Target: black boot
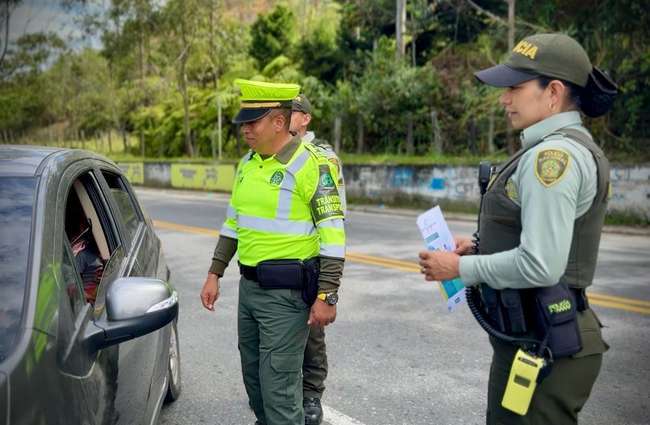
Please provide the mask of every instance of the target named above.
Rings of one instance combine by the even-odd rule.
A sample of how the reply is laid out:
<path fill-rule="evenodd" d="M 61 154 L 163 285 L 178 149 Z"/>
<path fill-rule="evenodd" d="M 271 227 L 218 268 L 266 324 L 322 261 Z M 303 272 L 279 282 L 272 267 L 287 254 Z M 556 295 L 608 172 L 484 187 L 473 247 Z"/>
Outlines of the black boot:
<path fill-rule="evenodd" d="M 320 425 L 322 421 L 323 417 L 323 413 L 321 403 L 319 398 L 311 397 L 307 397 L 303 399 L 303 403 L 305 419 L 305 425 Z"/>

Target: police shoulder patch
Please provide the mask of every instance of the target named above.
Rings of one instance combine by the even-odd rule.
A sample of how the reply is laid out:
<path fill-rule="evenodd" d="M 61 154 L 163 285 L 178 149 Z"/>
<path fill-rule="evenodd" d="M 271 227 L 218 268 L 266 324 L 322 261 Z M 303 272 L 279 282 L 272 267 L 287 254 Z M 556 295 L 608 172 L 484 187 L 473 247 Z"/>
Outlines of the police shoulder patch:
<path fill-rule="evenodd" d="M 316 190 L 311 201 L 312 214 L 316 224 L 330 217 L 343 217 L 341 201 L 336 185 L 327 164 L 321 164 L 319 167 L 319 178 Z"/>
<path fill-rule="evenodd" d="M 546 149 L 538 151 L 535 162 L 535 174 L 538 180 L 546 187 L 551 187 L 563 178 L 570 163 L 570 156 L 566 151 L 559 149 Z"/>

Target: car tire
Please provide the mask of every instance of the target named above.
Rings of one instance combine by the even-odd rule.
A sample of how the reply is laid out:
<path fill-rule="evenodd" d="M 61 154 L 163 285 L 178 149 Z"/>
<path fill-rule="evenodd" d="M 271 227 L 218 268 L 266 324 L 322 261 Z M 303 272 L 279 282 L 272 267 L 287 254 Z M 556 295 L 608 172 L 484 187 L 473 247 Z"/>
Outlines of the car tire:
<path fill-rule="evenodd" d="M 177 400 L 180 395 L 182 386 L 181 383 L 181 361 L 177 328 L 177 322 L 173 321 L 170 330 L 169 359 L 167 368 L 168 386 L 165 399 L 165 403 L 169 403 Z"/>

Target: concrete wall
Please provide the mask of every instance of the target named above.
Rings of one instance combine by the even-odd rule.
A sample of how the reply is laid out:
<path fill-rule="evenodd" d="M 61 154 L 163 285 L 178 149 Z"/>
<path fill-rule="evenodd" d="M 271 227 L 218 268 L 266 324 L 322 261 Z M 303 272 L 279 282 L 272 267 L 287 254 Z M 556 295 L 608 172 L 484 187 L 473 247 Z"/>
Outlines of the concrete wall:
<path fill-rule="evenodd" d="M 174 163 L 156 162 L 152 163 L 132 162 L 121 162 L 117 165 L 122 169 L 131 183 L 151 187 L 190 189 L 217 191 L 230 191 L 234 182 L 235 164 L 215 164 Z"/>
<path fill-rule="evenodd" d="M 413 198 L 436 202 L 447 201 L 477 204 L 480 196 L 477 181 L 477 167 L 436 165 L 430 166 L 351 165 L 344 165 L 344 171 L 348 198 L 364 198 L 379 202 L 385 202 L 396 199 Z M 147 186 L 207 190 L 230 191 L 233 182 L 236 165 L 232 164 L 201 164 L 128 162 L 117 164 L 124 170 L 131 183 Z M 612 195 L 609 206 L 609 210 L 627 211 L 640 216 L 650 217 L 650 165 L 627 166 L 613 165 L 611 171 Z"/>

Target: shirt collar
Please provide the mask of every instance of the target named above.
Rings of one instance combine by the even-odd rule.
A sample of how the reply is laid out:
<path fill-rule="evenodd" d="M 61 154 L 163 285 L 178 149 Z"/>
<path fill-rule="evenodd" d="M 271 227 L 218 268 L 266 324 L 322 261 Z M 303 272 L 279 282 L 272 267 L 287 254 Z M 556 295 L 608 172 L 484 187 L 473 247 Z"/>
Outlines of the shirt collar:
<path fill-rule="evenodd" d="M 522 148 L 528 148 L 530 147 L 548 135 L 562 128 L 579 125 L 583 124 L 579 111 L 569 111 L 555 114 L 523 130 L 520 135 L 522 146 Z"/>
<path fill-rule="evenodd" d="M 302 138 L 303 141 L 309 143 L 310 143 L 315 139 L 315 135 L 313 131 L 307 131 L 303 137 Z"/>
<path fill-rule="evenodd" d="M 287 164 L 289 162 L 300 145 L 302 139 L 298 136 L 294 136 L 282 149 L 275 154 L 275 159 L 279 162 L 283 164 Z"/>

